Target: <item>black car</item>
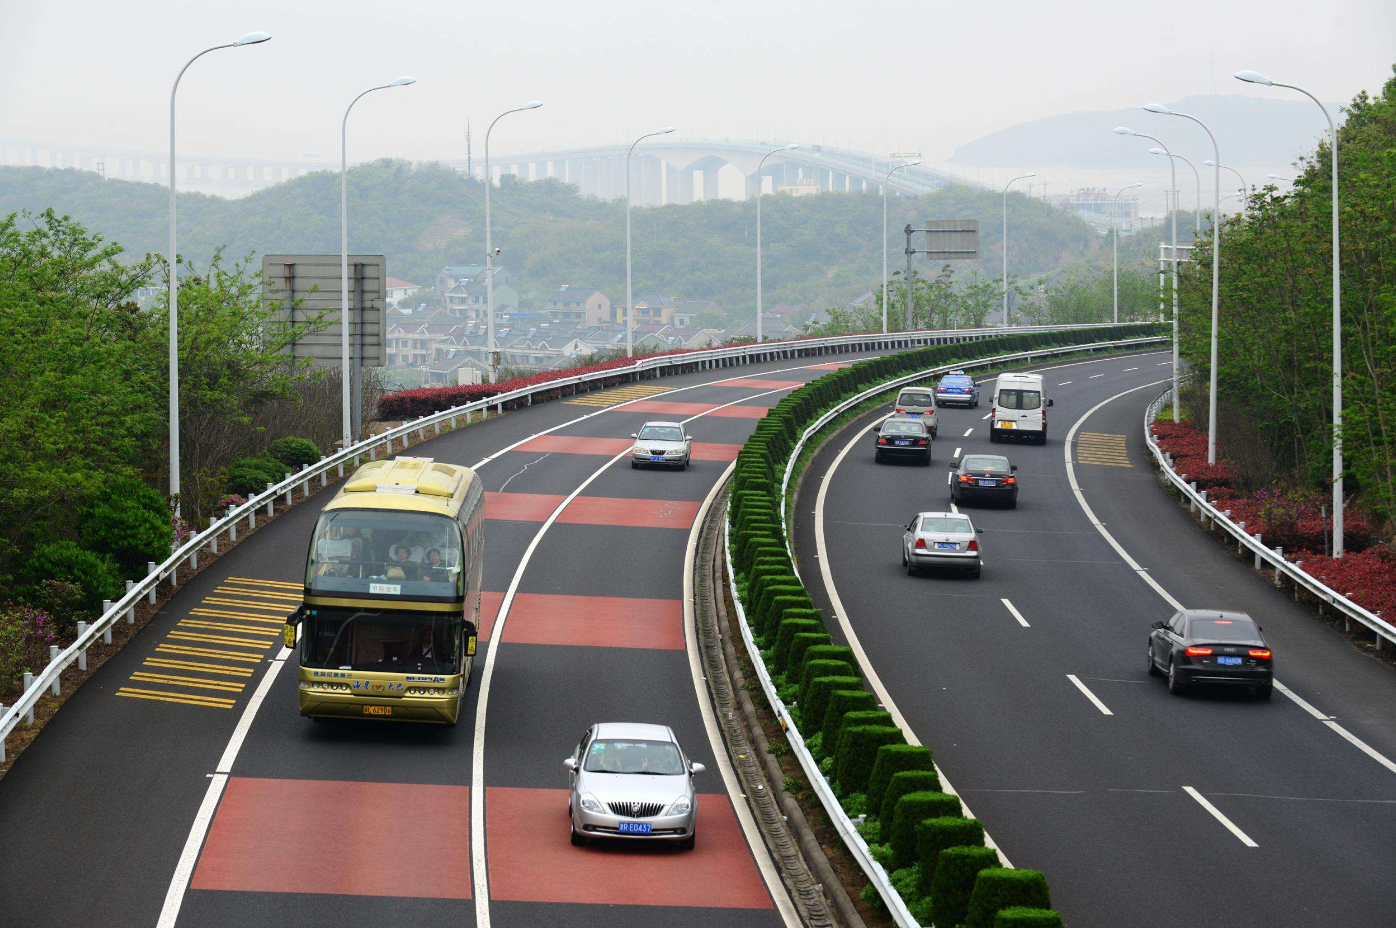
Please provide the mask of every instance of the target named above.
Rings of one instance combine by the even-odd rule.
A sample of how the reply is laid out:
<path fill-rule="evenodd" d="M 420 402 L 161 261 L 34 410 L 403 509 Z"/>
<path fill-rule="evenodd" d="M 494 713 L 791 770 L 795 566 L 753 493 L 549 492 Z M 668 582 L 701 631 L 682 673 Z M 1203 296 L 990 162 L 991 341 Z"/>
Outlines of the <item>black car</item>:
<path fill-rule="evenodd" d="M 931 434 L 924 422 L 920 418 L 894 417 L 886 419 L 876 431 L 875 461 L 881 463 L 889 457 L 898 457 L 916 460 L 925 465 L 929 465 L 931 457 Z"/>
<path fill-rule="evenodd" d="M 1169 693 L 1180 694 L 1192 684 L 1211 683 L 1252 686 L 1259 699 L 1269 699 L 1273 689 L 1273 656 L 1261 633 L 1261 628 L 1246 613 L 1191 609 L 1173 615 L 1167 622 L 1155 621 L 1149 640 L 1147 669 L 1150 676 L 1167 673 Z"/>
<path fill-rule="evenodd" d="M 959 461 L 951 464 L 950 496 L 954 503 L 986 501 L 1001 502 L 1009 508 L 1016 508 L 1018 485 L 1015 473 L 1018 466 L 1010 464 L 1006 457 L 995 455 L 967 455 Z"/>

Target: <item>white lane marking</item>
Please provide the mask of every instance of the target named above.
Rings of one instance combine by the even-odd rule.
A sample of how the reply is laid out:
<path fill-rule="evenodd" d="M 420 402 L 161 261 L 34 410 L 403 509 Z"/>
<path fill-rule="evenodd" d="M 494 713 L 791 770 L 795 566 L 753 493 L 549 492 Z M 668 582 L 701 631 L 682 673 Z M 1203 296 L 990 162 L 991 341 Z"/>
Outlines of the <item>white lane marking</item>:
<path fill-rule="evenodd" d="M 216 768 L 216 772 L 226 774 L 231 773 L 232 766 L 256 715 L 280 670 L 291 653 L 291 649 L 283 646 L 277 656 L 272 660 L 252 697 L 247 704 Z"/>
<path fill-rule="evenodd" d="M 1058 384 L 1058 386 L 1062 386 L 1071 384 L 1074 381 L 1068 381 L 1062 382 Z"/>
<path fill-rule="evenodd" d="M 971 428 L 967 429 L 963 437 L 969 437 L 974 430 L 972 426 Z"/>
<path fill-rule="evenodd" d="M 981 417 L 982 420 L 987 420 L 992 417 L 992 412 L 990 412 Z"/>
<path fill-rule="evenodd" d="M 1135 371 L 1139 370 L 1139 367 L 1129 367 L 1131 368 L 1126 368 L 1121 372 L 1126 372 Z"/>
<path fill-rule="evenodd" d="M 217 807 L 228 778 L 226 774 L 219 773 L 212 776 L 179 859 L 157 922 L 157 928 L 175 928 L 182 902 L 194 869 L 208 829 Z"/>
<path fill-rule="evenodd" d="M 1106 716 L 1112 716 L 1113 712 L 1074 674 L 1066 674 L 1067 677 L 1084 696 L 1089 700 Z"/>
<path fill-rule="evenodd" d="M 884 708 L 892 717 L 894 722 L 904 733 L 908 743 L 919 746 L 920 741 L 896 705 L 866 654 L 852 626 L 835 585 L 829 565 L 824 516 L 828 488 L 837 469 L 843 460 L 873 427 L 881 420 L 876 419 L 857 432 L 840 451 L 828 469 L 825 480 L 821 482 L 816 502 L 815 517 L 816 546 L 821 578 L 833 610 L 849 646 L 853 651 L 865 678 Z M 994 848 L 1005 868 L 1012 866 L 1005 854 L 986 832 L 985 845 Z M 958 795 L 940 767 L 933 762 L 945 793 Z M 968 807 L 961 798 L 963 814 L 973 817 Z"/>
<path fill-rule="evenodd" d="M 1008 610 L 1023 628 L 1030 628 L 1029 624 L 1016 607 L 1012 604 L 1010 600 L 1002 597 L 1001 601 Z"/>
<path fill-rule="evenodd" d="M 1167 383 L 1169 380 L 1160 380 L 1123 391 L 1098 403 L 1073 424 L 1064 443 L 1065 464 L 1069 483 L 1076 499 L 1090 522 L 1127 564 L 1175 610 L 1181 611 L 1185 607 L 1150 576 L 1146 569 L 1140 566 L 1096 517 L 1077 483 L 1071 458 L 1072 439 L 1080 427 L 1092 414 L 1113 401 L 1138 390 Z M 1283 684 L 1277 678 L 1273 682 L 1274 687 L 1304 711 L 1327 726 L 1344 739 L 1390 771 L 1396 774 L 1396 763 L 1371 747 Z"/>
<path fill-rule="evenodd" d="M 952 482 L 953 471 L 947 471 L 947 483 L 949 486 Z M 827 483 L 827 474 L 825 480 Z"/>
<path fill-rule="evenodd" d="M 492 681 L 506 622 L 521 581 L 534 553 L 548 531 L 564 511 L 585 489 L 615 463 L 628 457 L 630 453 L 628 448 L 605 462 L 564 498 L 541 525 L 519 561 L 496 614 L 478 692 L 473 734 L 471 782 L 477 786 L 470 791 L 470 812 L 472 875 L 477 928 L 490 928 L 491 920 L 486 844 L 484 755 L 487 711 Z M 795 387 L 782 387 L 737 399 L 681 421 L 683 425 L 716 411 L 756 398 L 795 389 Z M 756 845 L 751 850 L 756 855 Z"/>
<path fill-rule="evenodd" d="M 950 507 L 951 511 L 959 515 L 959 510 L 957 506 L 954 502 L 951 502 Z"/>
<path fill-rule="evenodd" d="M 1105 374 L 1097 374 L 1093 375 L 1089 375 L 1088 379 L 1094 379 L 1105 376 Z"/>
<path fill-rule="evenodd" d="M 1164 361 L 1158 363 L 1158 366 L 1162 366 L 1169 365 L 1173 362 L 1170 361 Z"/>
<path fill-rule="evenodd" d="M 1258 847 L 1257 843 L 1253 840 L 1210 802 L 1191 786 L 1183 786 L 1182 789 L 1195 800 L 1219 822 L 1244 844 L 1249 847 Z"/>
<path fill-rule="evenodd" d="M 962 449 L 961 447 L 957 447 L 954 452 L 953 455 L 954 458 L 959 458 L 961 454 Z"/>
<path fill-rule="evenodd" d="M 764 839 L 744 798 L 741 784 L 732 768 L 724 740 L 711 703 L 698 651 L 694 595 L 694 569 L 701 527 L 715 499 L 736 467 L 733 460 L 715 483 L 703 502 L 691 528 L 684 559 L 683 580 L 684 633 L 690 674 L 713 755 L 733 806 L 767 887 L 788 928 L 800 928 L 801 921 L 770 855 L 759 851 L 764 845 Z M 718 544 L 725 544 L 724 536 L 719 535 Z"/>

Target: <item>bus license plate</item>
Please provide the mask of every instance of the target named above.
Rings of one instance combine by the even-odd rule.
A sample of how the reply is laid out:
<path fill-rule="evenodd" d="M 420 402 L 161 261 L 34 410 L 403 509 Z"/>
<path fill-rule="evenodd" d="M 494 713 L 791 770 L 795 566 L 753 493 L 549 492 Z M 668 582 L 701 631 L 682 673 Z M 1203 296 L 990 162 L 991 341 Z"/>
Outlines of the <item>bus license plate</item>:
<path fill-rule="evenodd" d="M 651 823 L 645 822 L 629 822 L 621 821 L 618 826 L 618 832 L 621 834 L 633 834 L 648 835 L 652 833 L 652 827 Z"/>
<path fill-rule="evenodd" d="M 365 715 L 391 716 L 393 711 L 391 706 L 366 705 L 362 708 Z"/>

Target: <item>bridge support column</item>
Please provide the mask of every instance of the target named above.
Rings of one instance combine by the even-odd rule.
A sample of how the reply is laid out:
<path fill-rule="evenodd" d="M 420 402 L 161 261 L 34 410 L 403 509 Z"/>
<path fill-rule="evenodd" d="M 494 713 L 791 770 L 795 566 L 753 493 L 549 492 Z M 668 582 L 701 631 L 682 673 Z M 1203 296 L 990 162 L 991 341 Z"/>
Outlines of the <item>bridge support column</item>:
<path fill-rule="evenodd" d="M 590 196 L 601 196 L 600 183 L 599 158 L 588 158 L 572 164 L 580 166 L 581 186 L 583 195 Z"/>
<path fill-rule="evenodd" d="M 747 175 L 745 179 L 745 199 L 751 199 L 760 194 L 762 187 L 762 177 L 760 173 L 756 174 Z"/>
<path fill-rule="evenodd" d="M 703 201 L 719 199 L 720 195 L 719 173 L 717 168 L 705 168 L 702 173 L 703 175 Z"/>
<path fill-rule="evenodd" d="M 626 196 L 626 159 L 621 156 L 616 156 L 609 159 L 613 188 L 612 199 Z M 637 203 L 642 203 L 642 197 L 643 191 L 639 181 L 640 164 L 643 159 L 642 155 L 639 160 L 632 159 L 637 175 L 631 189 Z"/>
<path fill-rule="evenodd" d="M 834 172 L 832 175 L 832 189 L 836 192 L 846 192 L 848 185 L 848 176 L 840 172 Z"/>
<path fill-rule="evenodd" d="M 597 156 L 597 173 L 598 181 L 597 196 L 605 201 L 616 197 L 615 168 L 612 158 Z M 623 186 L 624 177 L 622 173 L 621 180 Z"/>
<path fill-rule="evenodd" d="M 635 189 L 641 193 L 643 206 L 658 206 L 663 204 L 662 172 L 664 165 L 661 159 L 653 156 L 643 156 L 638 167 L 640 186 Z"/>

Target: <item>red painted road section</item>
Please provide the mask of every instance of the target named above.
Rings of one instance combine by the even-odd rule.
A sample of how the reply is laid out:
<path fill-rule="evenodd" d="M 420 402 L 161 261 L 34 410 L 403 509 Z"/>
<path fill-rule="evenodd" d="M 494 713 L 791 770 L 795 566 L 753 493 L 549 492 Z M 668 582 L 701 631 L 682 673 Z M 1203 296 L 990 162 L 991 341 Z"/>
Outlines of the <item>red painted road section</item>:
<path fill-rule="evenodd" d="M 582 497 L 577 498 L 563 511 L 557 522 L 561 523 L 646 528 L 690 529 L 702 504 L 697 501 L 674 501 L 609 497 Z"/>
<path fill-rule="evenodd" d="M 566 497 L 562 495 L 501 492 L 486 492 L 486 519 L 509 521 L 544 522 Z"/>
<path fill-rule="evenodd" d="M 693 460 L 706 461 L 734 461 L 743 445 L 738 444 L 694 442 L 692 453 Z"/>
<path fill-rule="evenodd" d="M 469 899 L 471 891 L 468 814 L 470 790 L 463 786 L 307 780 L 231 778 L 227 783 L 191 883 L 193 890 L 214 890 Z"/>
<path fill-rule="evenodd" d="M 769 411 L 769 407 L 741 405 L 719 407 L 707 404 L 656 400 L 642 400 L 631 403 L 625 408 L 630 411 L 649 412 L 683 416 L 704 415 L 714 417 L 739 418 L 763 418 Z"/>
<path fill-rule="evenodd" d="M 733 379 L 715 382 L 710 386 L 721 387 L 752 388 L 766 390 L 771 390 L 804 386 L 807 382 L 803 381 L 779 380 L 755 378 L 737 378 Z"/>
<path fill-rule="evenodd" d="M 521 593 L 513 601 L 503 640 L 511 643 L 683 650 L 685 646 L 682 622 L 682 604 L 681 600 Z"/>
<path fill-rule="evenodd" d="M 770 909 L 774 907 L 725 794 L 704 794 L 699 799 L 697 846 L 694 851 L 681 851 L 641 842 L 577 848 L 570 845 L 566 821 L 567 791 L 489 787 L 486 797 L 489 884 L 491 899 L 534 902 Z"/>
<path fill-rule="evenodd" d="M 481 612 L 480 627 L 477 637 L 481 642 L 489 639 L 505 593 L 499 592 L 482 591 L 481 596 Z"/>
<path fill-rule="evenodd" d="M 634 440 L 626 438 L 603 438 L 557 435 L 544 435 L 530 440 L 517 448 L 517 452 L 537 452 L 590 455 L 611 457 L 624 452 L 633 446 Z M 742 445 L 736 444 L 695 442 L 693 448 L 693 460 L 726 461 L 734 460 Z"/>

